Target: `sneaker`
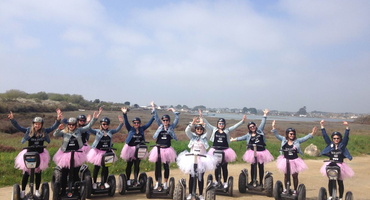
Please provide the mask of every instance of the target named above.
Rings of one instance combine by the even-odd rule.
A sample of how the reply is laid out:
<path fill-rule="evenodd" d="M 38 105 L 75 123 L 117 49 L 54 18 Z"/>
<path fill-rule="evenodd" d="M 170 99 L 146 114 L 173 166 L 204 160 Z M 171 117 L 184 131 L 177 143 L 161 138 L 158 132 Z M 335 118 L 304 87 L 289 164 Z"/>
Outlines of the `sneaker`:
<path fill-rule="evenodd" d="M 168 189 L 168 188 L 166 181 L 163 185 L 163 189 L 166 189 L 164 190 Z"/>
<path fill-rule="evenodd" d="M 199 198 L 199 200 L 204 200 L 204 199 L 203 195 L 200 195 Z"/>
<path fill-rule="evenodd" d="M 330 196 L 329 195 L 328 200 L 332 200 L 332 196 Z"/>
<path fill-rule="evenodd" d="M 39 197 L 42 195 L 40 193 L 39 190 L 36 190 L 35 193 L 36 196 Z"/>
<path fill-rule="evenodd" d="M 108 183 L 104 183 L 105 188 L 110 188 L 110 185 Z"/>
<path fill-rule="evenodd" d="M 93 183 L 93 184 L 92 186 L 95 191 L 97 188 L 97 183 Z"/>
<path fill-rule="evenodd" d="M 339 200 L 342 200 L 342 198 L 339 198 Z"/>
<path fill-rule="evenodd" d="M 226 181 L 223 186 L 225 189 L 228 188 L 228 183 Z"/>
<path fill-rule="evenodd" d="M 153 189 L 157 189 L 158 187 L 158 183 L 157 181 Z"/>
<path fill-rule="evenodd" d="M 20 192 L 20 196 L 22 200 L 25 196 L 25 191 L 24 190 Z"/>
<path fill-rule="evenodd" d="M 192 196 L 193 195 L 189 194 L 186 199 L 189 200 L 191 200 Z"/>
<path fill-rule="evenodd" d="M 287 190 L 285 188 L 282 193 L 283 194 L 287 194 Z"/>
<path fill-rule="evenodd" d="M 296 190 L 293 191 L 293 196 L 296 196 L 297 194 Z"/>
<path fill-rule="evenodd" d="M 131 186 L 131 180 L 127 180 L 127 186 Z"/>

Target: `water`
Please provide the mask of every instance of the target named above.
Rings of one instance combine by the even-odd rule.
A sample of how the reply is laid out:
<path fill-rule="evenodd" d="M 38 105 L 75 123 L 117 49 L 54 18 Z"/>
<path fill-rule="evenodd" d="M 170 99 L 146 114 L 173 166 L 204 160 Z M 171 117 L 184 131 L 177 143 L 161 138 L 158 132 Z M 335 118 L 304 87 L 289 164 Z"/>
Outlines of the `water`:
<path fill-rule="evenodd" d="M 267 115 L 267 119 L 269 120 L 284 121 L 290 121 L 309 122 L 319 122 L 322 120 L 324 120 L 330 122 L 339 122 L 346 121 L 351 122 L 354 120 L 352 119 L 344 119 L 324 118 L 317 118 L 305 117 L 285 116 L 273 116 Z M 242 114 L 224 113 L 211 113 L 207 115 L 203 115 L 206 117 L 210 117 L 221 118 L 230 119 L 241 120 L 243 116 Z M 261 115 L 247 115 L 247 117 L 248 121 L 258 119 L 256 120 L 261 120 L 263 116 Z"/>

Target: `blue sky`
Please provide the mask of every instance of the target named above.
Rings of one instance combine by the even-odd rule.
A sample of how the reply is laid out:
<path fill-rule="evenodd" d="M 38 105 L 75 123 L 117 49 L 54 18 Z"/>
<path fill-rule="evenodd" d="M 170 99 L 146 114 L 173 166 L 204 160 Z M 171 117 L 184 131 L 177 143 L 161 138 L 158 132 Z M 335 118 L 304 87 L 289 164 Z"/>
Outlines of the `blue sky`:
<path fill-rule="evenodd" d="M 283 111 L 297 111 L 304 106 L 311 111 L 370 113 L 369 99 L 370 51 L 370 1 L 364 0 L 339 1 L 297 0 L 274 1 L 200 0 L 179 1 L 79 0 L 44 1 L 40 0 L 2 0 L 0 4 L 0 94 L 15 88 L 31 94 L 42 91 L 66 94 L 79 94 L 88 100 L 100 99 L 104 101 L 121 102 L 129 101 L 133 104 L 145 105 L 154 100 L 158 105 L 177 105 L 238 108 L 249 107 L 260 109 L 266 108 Z"/>

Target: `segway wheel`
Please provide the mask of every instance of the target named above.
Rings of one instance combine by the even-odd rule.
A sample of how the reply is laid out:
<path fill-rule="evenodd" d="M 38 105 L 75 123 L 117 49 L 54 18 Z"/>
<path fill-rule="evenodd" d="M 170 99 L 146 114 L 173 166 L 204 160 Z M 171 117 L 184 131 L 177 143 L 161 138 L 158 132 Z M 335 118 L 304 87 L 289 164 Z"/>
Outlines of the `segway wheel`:
<path fill-rule="evenodd" d="M 179 183 L 175 186 L 173 199 L 176 200 L 184 200 L 186 199 L 182 197 L 186 196 L 182 193 L 186 192 L 184 191 L 182 185 Z"/>
<path fill-rule="evenodd" d="M 53 188 L 53 200 L 59 200 L 59 198 L 61 194 L 60 195 L 61 189 L 61 187 L 60 182 L 55 182 L 52 188 Z"/>
<path fill-rule="evenodd" d="M 145 193 L 146 189 L 147 176 L 148 175 L 144 172 L 140 174 L 139 177 L 139 181 L 141 189 L 140 190 L 141 193 Z"/>
<path fill-rule="evenodd" d="M 353 200 L 354 199 L 353 194 L 351 191 L 347 191 L 349 192 L 346 192 L 345 196 L 345 200 Z"/>
<path fill-rule="evenodd" d="M 14 184 L 13 187 L 12 200 L 18 200 L 22 199 L 20 197 L 20 188 L 19 184 Z"/>
<path fill-rule="evenodd" d="M 92 192 L 92 179 L 90 174 L 86 174 L 86 175 L 84 179 L 86 187 L 85 188 L 86 192 L 86 196 L 87 198 L 91 198 Z"/>
<path fill-rule="evenodd" d="M 282 182 L 278 180 L 275 184 L 274 188 L 273 189 L 273 195 L 275 199 L 276 200 L 280 200 L 282 199 L 281 195 L 283 191 L 283 186 Z"/>
<path fill-rule="evenodd" d="M 87 195 L 86 186 L 86 182 L 84 181 L 82 181 L 80 187 L 80 200 L 86 200 Z"/>
<path fill-rule="evenodd" d="M 125 174 L 121 174 L 119 175 L 118 184 L 118 190 L 119 194 L 124 195 L 126 193 L 127 183 L 127 179 Z"/>
<path fill-rule="evenodd" d="M 110 186 L 110 189 L 108 195 L 110 196 L 114 196 L 116 188 L 116 180 L 114 175 L 110 175 L 109 177 L 108 175 L 108 181 L 107 181 Z"/>
<path fill-rule="evenodd" d="M 152 177 L 149 177 L 147 182 L 146 185 L 146 197 L 148 198 L 152 198 L 153 194 L 153 181 Z"/>
<path fill-rule="evenodd" d="M 215 189 L 211 189 L 207 191 L 206 190 L 206 195 L 205 200 L 215 200 L 216 196 L 215 191 Z"/>
<path fill-rule="evenodd" d="M 211 174 L 210 173 L 207 177 L 207 185 L 208 185 L 210 181 L 212 184 L 213 179 L 213 175 Z"/>
<path fill-rule="evenodd" d="M 242 172 L 241 172 L 239 176 L 238 184 L 239 192 L 242 193 L 246 193 L 246 188 L 247 184 L 246 186 L 248 180 L 247 179 L 246 175 Z"/>
<path fill-rule="evenodd" d="M 265 178 L 264 188 L 266 192 L 266 196 L 271 197 L 273 196 L 273 177 L 271 176 L 269 176 Z"/>
<path fill-rule="evenodd" d="M 169 189 L 168 194 L 169 198 L 173 199 L 174 192 L 175 186 L 175 180 L 172 176 L 169 181 L 169 187 L 168 187 Z"/>
<path fill-rule="evenodd" d="M 42 197 L 43 200 L 49 200 L 50 193 L 49 184 L 46 182 L 44 182 L 41 187 L 41 191 Z"/>
<path fill-rule="evenodd" d="M 233 196 L 233 178 L 231 175 L 228 180 L 228 187 L 227 191 L 229 196 Z"/>
<path fill-rule="evenodd" d="M 327 198 L 327 192 L 325 188 L 323 187 L 321 187 L 319 191 L 318 200 L 326 200 Z"/>
<path fill-rule="evenodd" d="M 306 200 L 306 188 L 304 184 L 300 184 L 298 187 L 297 191 L 298 195 L 298 200 Z"/>
<path fill-rule="evenodd" d="M 51 190 L 52 188 L 53 192 L 55 187 L 54 186 L 55 182 L 59 182 L 60 183 L 61 181 L 62 173 L 60 168 L 59 167 L 55 167 L 53 173 L 51 183 Z"/>

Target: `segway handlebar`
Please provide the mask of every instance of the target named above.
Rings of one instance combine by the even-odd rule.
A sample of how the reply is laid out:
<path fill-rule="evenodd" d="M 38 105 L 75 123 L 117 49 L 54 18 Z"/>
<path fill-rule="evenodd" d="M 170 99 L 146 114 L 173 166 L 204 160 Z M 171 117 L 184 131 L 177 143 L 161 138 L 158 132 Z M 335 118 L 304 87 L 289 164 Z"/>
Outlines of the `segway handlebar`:
<path fill-rule="evenodd" d="M 42 149 L 46 148 L 46 146 L 34 145 L 31 146 L 23 147 L 23 149 Z"/>
<path fill-rule="evenodd" d="M 213 148 L 217 150 L 224 150 L 229 148 L 230 147 L 220 146 L 213 146 L 210 148 Z"/>

